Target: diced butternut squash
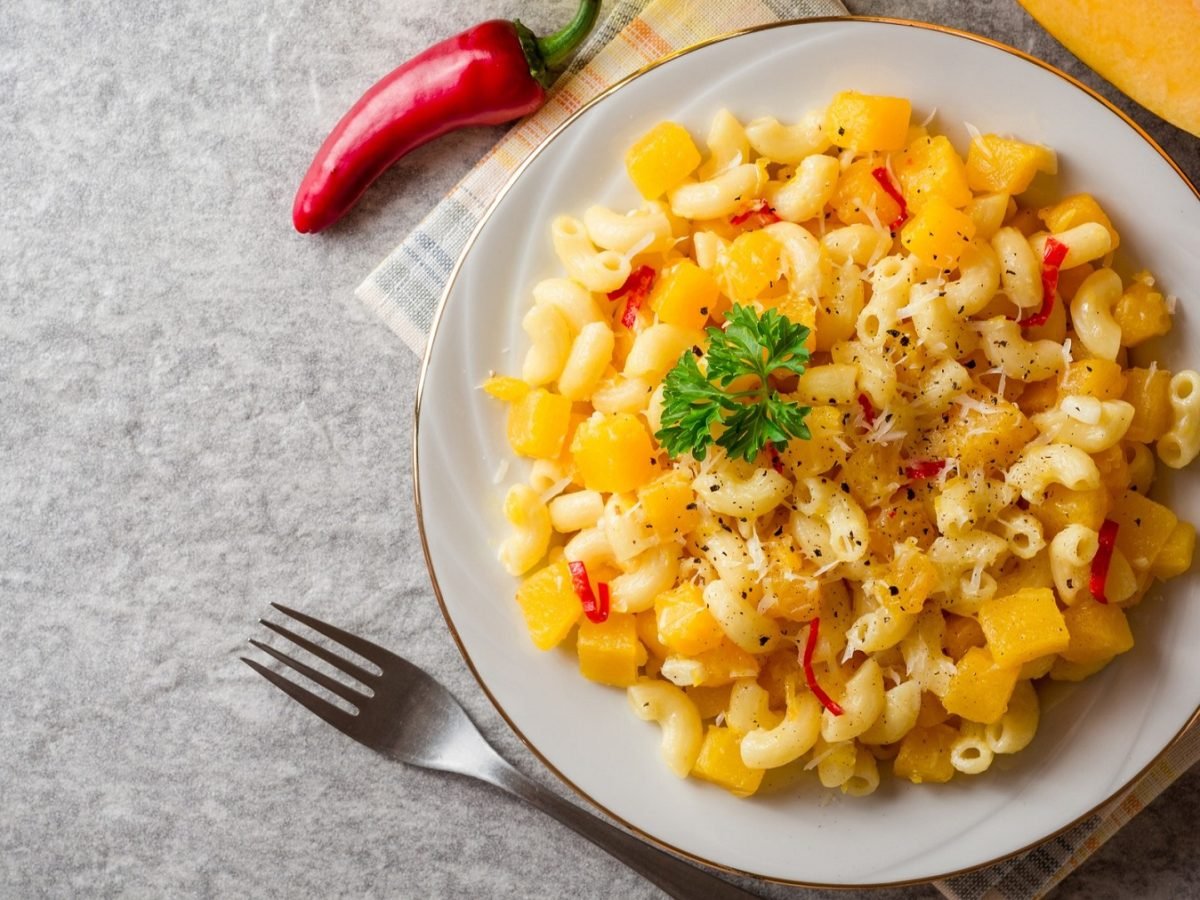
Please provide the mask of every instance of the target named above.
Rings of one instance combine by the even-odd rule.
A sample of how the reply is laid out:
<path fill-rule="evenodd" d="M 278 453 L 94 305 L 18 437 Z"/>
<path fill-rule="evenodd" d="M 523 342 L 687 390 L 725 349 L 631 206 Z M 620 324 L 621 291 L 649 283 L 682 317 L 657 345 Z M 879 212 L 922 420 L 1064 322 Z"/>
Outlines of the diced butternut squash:
<path fill-rule="evenodd" d="M 1015 665 L 1006 666 L 998 664 L 985 648 L 971 648 L 957 663 L 956 669 L 942 702 L 947 711 L 968 720 L 986 724 L 997 722 L 1004 714 L 1019 675 L 1020 667 Z"/>
<path fill-rule="evenodd" d="M 726 637 L 715 648 L 697 654 L 693 657 L 695 674 L 691 686 L 722 686 L 740 678 L 757 676 L 759 669 L 759 662 L 755 657 L 740 648 Z"/>
<path fill-rule="evenodd" d="M 893 603 L 902 612 L 911 613 L 920 612 L 929 596 L 939 585 L 940 577 L 937 567 L 919 547 L 912 543 L 903 542 L 895 553 L 892 565 L 891 584 L 898 590 Z M 892 518 L 889 511 L 884 518 Z"/>
<path fill-rule="evenodd" d="M 1124 555 L 1136 572 L 1147 571 L 1166 543 L 1177 525 L 1178 519 L 1169 508 L 1132 490 L 1128 490 L 1114 501 L 1108 517 L 1118 523 L 1116 546 Z"/>
<path fill-rule="evenodd" d="M 917 726 L 902 738 L 893 766 L 894 774 L 917 784 L 926 783 L 945 783 L 953 778 L 955 770 L 951 761 L 951 750 L 959 735 L 957 730 L 946 724 L 936 724 L 928 727 Z"/>
<path fill-rule="evenodd" d="M 626 154 L 625 162 L 628 175 L 642 196 L 649 200 L 657 199 L 684 181 L 701 163 L 701 155 L 688 131 L 681 125 L 668 121 L 660 123 L 636 141 Z"/>
<path fill-rule="evenodd" d="M 691 481 L 684 472 L 671 471 L 638 489 L 638 497 L 647 520 L 658 537 L 663 540 L 671 540 L 694 529 L 700 521 L 700 515 Z"/>
<path fill-rule="evenodd" d="M 943 649 L 950 658 L 956 660 L 961 659 L 971 648 L 982 647 L 987 643 L 987 639 L 978 620 L 974 617 L 949 614 L 946 617 L 946 626 L 943 641 Z"/>
<path fill-rule="evenodd" d="M 793 547 L 780 541 L 766 542 L 767 570 L 765 584 L 775 598 L 774 608 L 769 614 L 805 623 L 820 614 L 821 588 L 819 581 L 805 575 L 805 560 Z"/>
<path fill-rule="evenodd" d="M 1183 574 L 1191 567 L 1196 543 L 1196 529 L 1191 523 L 1180 520 L 1155 558 L 1150 570 L 1154 577 L 1164 580 Z"/>
<path fill-rule="evenodd" d="M 901 229 L 901 242 L 905 248 L 923 262 L 948 271 L 955 268 L 959 257 L 975 235 L 975 225 L 971 218 L 940 197 L 931 197 Z"/>
<path fill-rule="evenodd" d="M 1153 338 L 1167 334 L 1173 325 L 1167 301 L 1162 293 L 1154 289 L 1147 274 L 1140 273 L 1114 306 L 1113 315 L 1121 329 L 1121 344 L 1126 347 L 1133 347 Z"/>
<path fill-rule="evenodd" d="M 901 156 L 893 161 L 893 168 L 910 211 L 918 211 L 931 197 L 939 197 L 955 208 L 963 208 L 974 197 L 967 183 L 965 164 L 946 136 L 920 138 L 910 144 Z"/>
<path fill-rule="evenodd" d="M 1056 405 L 1058 397 L 1058 380 L 1056 376 L 1040 381 L 1028 383 L 1017 401 L 1018 406 L 1025 415 L 1030 416 L 1050 409 Z"/>
<path fill-rule="evenodd" d="M 1071 361 L 1062 376 L 1059 388 L 1059 396 L 1084 395 L 1104 400 L 1120 399 L 1126 387 L 1126 378 L 1120 365 L 1113 361 L 1098 358 Z"/>
<path fill-rule="evenodd" d="M 1155 441 L 1171 427 L 1172 413 L 1169 392 L 1171 372 L 1160 369 L 1129 368 L 1126 372 L 1126 387 L 1121 396 L 1134 407 L 1134 416 L 1125 435 L 1126 440 L 1147 443 Z"/>
<path fill-rule="evenodd" d="M 839 219 L 846 224 L 880 224 L 885 227 L 900 216 L 900 206 L 883 188 L 880 182 L 873 176 L 872 171 L 881 163 L 877 160 L 861 159 L 852 163 L 839 177 L 830 206 Z"/>
<path fill-rule="evenodd" d="M 1047 541 L 1070 524 L 1080 524 L 1097 531 L 1107 516 L 1110 500 L 1108 493 L 1103 487 L 1076 491 L 1055 483 L 1048 488 L 1042 501 L 1032 506 L 1030 511 L 1041 521 Z"/>
<path fill-rule="evenodd" d="M 755 793 L 761 784 L 765 770 L 750 768 L 743 763 L 740 748 L 740 736 L 728 727 L 709 726 L 691 774 L 722 787 L 739 797 L 746 797 Z"/>
<path fill-rule="evenodd" d="M 1118 444 L 1103 451 L 1091 455 L 1100 473 L 1102 486 L 1112 495 L 1117 495 L 1129 488 L 1131 481 L 1130 467 L 1125 455 L 1125 448 Z"/>
<path fill-rule="evenodd" d="M 826 112 L 825 131 L 836 146 L 853 149 L 861 153 L 901 150 L 905 145 L 911 116 L 911 102 L 904 98 L 861 94 L 853 90 L 836 94 Z"/>
<path fill-rule="evenodd" d="M 906 481 L 900 453 L 900 442 L 864 443 L 844 461 L 841 471 L 841 479 L 848 487 L 851 494 L 864 509 L 880 506 L 895 490 L 897 485 Z"/>
<path fill-rule="evenodd" d="M 1087 278 L 1096 270 L 1090 263 L 1084 263 L 1067 269 L 1060 270 L 1058 284 L 1058 294 L 1069 303 Z"/>
<path fill-rule="evenodd" d="M 659 640 L 669 651 L 687 656 L 694 656 L 716 648 L 722 643 L 724 633 L 705 605 L 701 588 L 694 583 L 688 582 L 660 594 L 656 599 L 654 606 Z"/>
<path fill-rule="evenodd" d="M 484 391 L 494 398 L 509 402 L 515 402 L 520 400 L 530 392 L 531 386 L 523 380 L 509 376 L 492 376 L 484 382 L 483 387 Z"/>
<path fill-rule="evenodd" d="M 635 490 L 650 481 L 657 470 L 656 457 L 648 430 L 640 419 L 629 413 L 597 414 L 582 422 L 576 431 L 571 448 L 584 487 L 590 490 L 621 493 Z"/>
<path fill-rule="evenodd" d="M 542 387 L 530 391 L 510 406 L 507 423 L 507 436 L 513 451 L 522 456 L 544 459 L 552 459 L 558 456 L 563 447 L 570 420 L 571 402 L 568 398 L 549 392 Z"/>
<path fill-rule="evenodd" d="M 683 259 L 662 273 L 656 282 L 650 298 L 650 305 L 658 315 L 660 321 L 693 330 L 698 330 L 704 327 L 718 300 L 719 290 L 716 280 L 708 271 L 700 268 L 689 259 Z"/>
<path fill-rule="evenodd" d="M 516 594 L 516 599 L 522 610 L 531 638 L 538 649 L 549 650 L 561 642 L 580 618 L 582 611 L 580 599 L 574 592 L 568 567 L 565 561 L 559 560 L 532 574 L 523 581 Z"/>
<path fill-rule="evenodd" d="M 920 728 L 930 728 L 946 721 L 950 715 L 942 704 L 938 696 L 929 691 L 922 691 L 921 700 L 916 726 Z"/>
<path fill-rule="evenodd" d="M 1063 615 L 1058 608 L 1053 591 L 1048 588 L 1028 588 L 1008 596 L 991 598 L 981 605 L 978 615 L 992 658 L 1000 666 L 1018 666 L 1044 655 L 1058 653 L 1066 649 L 1069 638 Z"/>
<path fill-rule="evenodd" d="M 1087 223 L 1097 223 L 1103 225 L 1110 234 L 1113 251 L 1119 246 L 1120 238 L 1111 221 L 1092 195 L 1084 193 L 1068 196 L 1054 205 L 1040 209 L 1038 215 L 1051 233 L 1061 233 L 1077 225 Z"/>
<path fill-rule="evenodd" d="M 782 245 L 770 234 L 762 229 L 740 234 L 729 247 L 723 269 L 726 288 L 732 300 L 742 303 L 755 299 L 779 280 L 782 274 Z"/>
<path fill-rule="evenodd" d="M 986 414 L 975 411 L 955 420 L 940 432 L 944 445 L 939 455 L 945 458 L 957 458 L 962 471 L 983 467 L 1007 468 L 1038 433 L 1037 429 L 1015 404 L 1001 401 Z"/>
<path fill-rule="evenodd" d="M 1050 679 L 1058 681 L 1081 682 L 1101 671 L 1111 660 L 1110 658 L 1088 663 L 1075 663 L 1060 657 L 1055 657 L 1052 665 L 1048 673 Z"/>
<path fill-rule="evenodd" d="M 638 668 L 646 662 L 647 655 L 637 636 L 636 622 L 633 615 L 625 613 L 613 613 L 603 622 L 597 623 L 585 618 L 580 621 L 576 645 L 580 672 L 587 678 L 598 683 L 620 687 L 627 687 L 637 682 Z"/>
<path fill-rule="evenodd" d="M 1200 83 L 1200 59 L 1194 49 L 1200 42 L 1200 20 L 1193 0 L 1157 0 L 1151 4 L 1141 0 L 1020 0 L 1023 6 L 1067 48 L 1108 81 L 1153 112 L 1194 135 L 1200 136 L 1200 92 L 1188 88 Z"/>
<path fill-rule="evenodd" d="M 1103 662 L 1132 648 L 1134 641 L 1124 610 L 1120 607 L 1112 604 L 1103 604 L 1090 600 L 1086 600 L 1066 609 L 1064 615 L 1070 638 L 1068 647 L 1059 654 L 1069 662 L 1086 665 Z"/>
<path fill-rule="evenodd" d="M 1038 172 L 1054 174 L 1058 171 L 1055 153 L 1048 148 L 1001 137 L 994 134 L 986 134 L 974 139 L 970 145 L 966 165 L 968 182 L 972 190 L 983 192 L 1005 192 L 1011 195 L 1019 194 L 1026 190 Z"/>

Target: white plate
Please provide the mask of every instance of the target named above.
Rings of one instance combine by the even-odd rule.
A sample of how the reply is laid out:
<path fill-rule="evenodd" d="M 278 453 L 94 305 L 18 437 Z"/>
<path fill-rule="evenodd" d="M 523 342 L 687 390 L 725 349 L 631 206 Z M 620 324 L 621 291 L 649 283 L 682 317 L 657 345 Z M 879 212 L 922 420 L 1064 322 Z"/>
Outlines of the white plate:
<path fill-rule="evenodd" d="M 658 729 L 631 716 L 623 692 L 585 682 L 567 652 L 540 653 L 532 647 L 513 599 L 515 583 L 496 562 L 496 547 L 506 528 L 501 512 L 502 491 L 525 470 L 515 461 L 501 485 L 493 479 L 512 457 L 505 440 L 503 409 L 477 389 L 491 371 L 518 372 L 526 340 L 519 323 L 536 280 L 559 273 L 548 236 L 551 218 L 599 202 L 630 209 L 640 202 L 624 173 L 623 154 L 633 139 L 662 118 L 675 119 L 702 136 L 714 112 L 726 106 L 744 121 L 764 114 L 790 120 L 846 89 L 911 97 L 917 122 L 936 107 L 935 128 L 966 149 L 964 123 L 1052 145 L 1059 152 L 1062 192 L 1094 191 L 1122 233 L 1122 247 L 1182 298 L 1164 365 L 1200 364 L 1200 325 L 1190 305 L 1200 281 L 1200 203 L 1185 181 L 1135 127 L 1066 77 L 1002 47 L 951 32 L 892 21 L 829 20 L 770 27 L 704 45 L 642 73 L 582 111 L 544 145 L 503 194 L 470 244 L 448 289 L 427 355 L 417 413 L 416 482 L 426 553 L 443 609 L 465 657 L 497 707 L 528 744 L 568 783 L 606 811 L 667 846 L 713 864 L 780 880 L 823 885 L 868 885 L 927 879 L 977 866 L 1023 849 L 1089 813 L 1141 772 L 1185 726 L 1200 706 L 1200 605 L 1194 577 L 1182 578 L 1145 601 L 1131 616 L 1138 646 L 1089 682 L 1052 695 L 1034 745 L 976 778 L 960 777 L 948 785 L 917 787 L 888 778 L 868 799 L 834 798 L 814 784 L 783 796 L 738 800 L 714 786 L 673 778 L 658 757 Z M 1162 480 L 1177 510 L 1195 520 L 1200 492 L 1195 474 Z"/>

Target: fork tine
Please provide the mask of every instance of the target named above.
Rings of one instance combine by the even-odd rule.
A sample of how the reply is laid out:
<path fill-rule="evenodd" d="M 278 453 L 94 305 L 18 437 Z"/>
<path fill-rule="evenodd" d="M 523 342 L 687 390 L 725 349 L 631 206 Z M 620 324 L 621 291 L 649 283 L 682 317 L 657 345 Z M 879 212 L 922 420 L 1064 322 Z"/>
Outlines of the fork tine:
<path fill-rule="evenodd" d="M 342 710 L 270 669 L 247 657 L 240 657 L 242 661 L 285 693 L 332 726 L 357 740 L 353 728 L 356 717 Z"/>
<path fill-rule="evenodd" d="M 390 652 L 376 644 L 315 618 L 291 609 L 278 603 L 270 604 L 281 612 L 339 643 L 382 668 L 395 656 Z"/>
<path fill-rule="evenodd" d="M 260 623 L 343 672 L 364 684 L 368 684 L 377 678 L 374 674 L 294 632 L 287 628 L 264 619 L 260 619 Z"/>
<path fill-rule="evenodd" d="M 250 639 L 251 644 L 272 656 L 279 661 L 335 694 L 353 704 L 360 705 L 369 699 L 366 695 L 285 654 L 262 642 L 254 639 Z"/>

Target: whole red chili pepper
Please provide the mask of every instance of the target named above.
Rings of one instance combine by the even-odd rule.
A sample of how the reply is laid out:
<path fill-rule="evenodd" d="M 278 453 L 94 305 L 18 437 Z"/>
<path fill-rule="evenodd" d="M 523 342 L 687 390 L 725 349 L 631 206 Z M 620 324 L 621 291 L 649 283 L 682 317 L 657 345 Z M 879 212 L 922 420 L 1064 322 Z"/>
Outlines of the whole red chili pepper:
<path fill-rule="evenodd" d="M 397 68 L 368 90 L 334 128 L 320 148 L 298 190 L 293 207 L 293 223 L 300 233 L 316 233 L 340 219 L 383 172 L 408 152 L 448 132 L 466 126 L 500 124 L 531 113 L 545 102 L 549 70 L 561 64 L 592 29 L 600 5 L 599 0 L 582 0 L 574 18 L 565 28 L 541 39 L 518 21 L 490 20 L 437 44 Z"/>

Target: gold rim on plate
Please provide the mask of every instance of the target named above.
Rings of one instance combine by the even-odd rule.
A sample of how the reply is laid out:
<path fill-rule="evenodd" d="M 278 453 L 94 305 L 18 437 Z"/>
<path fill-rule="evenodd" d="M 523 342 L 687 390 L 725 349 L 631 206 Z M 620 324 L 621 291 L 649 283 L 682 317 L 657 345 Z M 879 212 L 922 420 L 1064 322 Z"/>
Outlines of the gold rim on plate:
<path fill-rule="evenodd" d="M 748 34 L 784 27 L 831 23 L 862 22 L 920 29 L 945 34 L 998 49 L 1058 76 L 1103 105 L 1137 133 L 1162 157 L 1199 201 L 1200 192 L 1174 160 L 1137 122 L 1092 88 L 1053 65 L 999 41 L 951 27 L 898 18 L 862 16 L 831 16 L 777 21 L 716 36 L 675 51 L 628 74 L 579 107 L 542 140 L 515 169 L 486 208 L 466 242 L 450 274 L 435 311 L 419 375 L 414 413 L 413 458 L 413 489 L 419 531 L 426 565 L 437 602 L 455 643 L 474 678 L 502 718 L 536 758 L 577 795 L 639 837 L 667 851 L 722 872 L 782 884 L 810 888 L 861 889 L 910 886 L 963 875 L 1020 855 L 1066 832 L 1096 813 L 1144 777 L 1200 718 L 1200 704 L 1179 731 L 1145 767 L 1092 808 L 1056 830 L 1017 849 L 973 865 L 924 878 L 862 884 L 810 882 L 765 876 L 723 865 L 674 846 L 629 823 L 588 794 L 551 763 L 513 721 L 482 678 L 460 636 L 446 606 L 430 554 L 420 491 L 419 434 L 421 407 L 432 350 L 446 304 L 469 251 L 504 197 L 530 165 L 563 131 L 596 104 L 648 72 L 696 50 Z"/>

